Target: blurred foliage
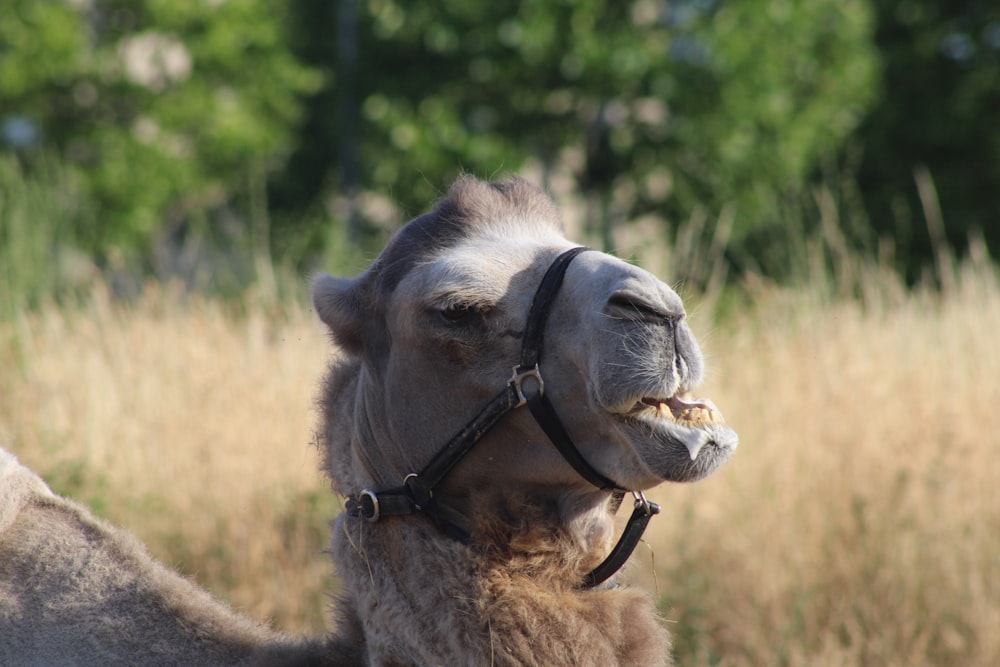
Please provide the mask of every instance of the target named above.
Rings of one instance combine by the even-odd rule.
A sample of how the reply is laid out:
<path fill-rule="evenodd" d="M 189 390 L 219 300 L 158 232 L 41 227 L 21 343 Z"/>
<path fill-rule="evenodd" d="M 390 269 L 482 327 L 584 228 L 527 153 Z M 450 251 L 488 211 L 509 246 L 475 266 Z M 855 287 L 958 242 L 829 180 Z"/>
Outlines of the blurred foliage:
<path fill-rule="evenodd" d="M 685 20 L 690 26 L 672 47 L 683 55 L 674 96 L 676 154 L 662 161 L 676 164 L 676 195 L 666 203 L 675 218 L 685 218 L 703 206 L 717 216 L 725 205 L 735 208 L 731 256 L 744 264 L 758 265 L 766 273 L 780 278 L 804 233 L 803 220 L 818 220 L 814 207 L 803 211 L 803 202 L 809 202 L 817 166 L 832 158 L 862 119 L 871 102 L 877 74 L 877 56 L 871 44 L 872 12 L 864 0 L 752 0 L 719 4 L 715 10 Z"/>
<path fill-rule="evenodd" d="M 827 234 L 824 216 L 850 221 L 837 239 L 871 253 L 888 248 L 911 274 L 932 255 L 926 215 L 943 219 L 945 239 L 959 248 L 977 227 L 995 248 L 1000 239 L 994 186 L 1000 179 L 995 109 L 1000 108 L 1000 11 L 982 3 L 903 0 L 577 0 L 401 2 L 397 0 L 203 0 L 8 0 L 0 17 L 0 151 L 16 156 L 23 182 L 45 183 L 55 154 L 76 199 L 66 223 L 74 242 L 102 268 L 122 265 L 166 275 L 186 270 L 188 284 L 198 286 L 191 263 L 219 262 L 220 252 L 246 254 L 227 281 L 274 280 L 268 262 L 300 271 L 320 256 L 360 266 L 398 224 L 427 208 L 460 171 L 489 177 L 526 168 L 581 195 L 587 230 L 611 249 L 621 226 L 634 219 L 655 220 L 664 243 L 692 220 L 708 220 L 699 226 L 740 270 L 784 277 L 805 235 Z M 919 193 L 913 174 L 924 174 Z"/>
<path fill-rule="evenodd" d="M 364 189 L 389 195 L 407 214 L 417 213 L 440 194 L 441 187 L 462 170 L 486 176 L 536 160 L 546 169 L 569 168 L 581 192 L 595 196 L 589 222 L 610 243 L 610 226 L 639 214 L 655 211 L 676 224 L 702 206 L 716 214 L 727 204 L 738 204 L 737 233 L 780 223 L 774 202 L 803 189 L 817 158 L 833 153 L 856 126 L 872 96 L 875 68 L 869 5 L 861 0 L 750 0 L 742 3 L 585 0 L 578 2 L 543 0 L 472 3 L 465 0 L 436 0 L 418 5 L 377 0 L 359 6 L 357 36 L 362 54 L 354 74 L 341 67 L 338 85 L 314 98 L 307 131 L 313 142 L 302 142 L 288 177 L 294 195 L 285 200 L 307 201 L 330 184 L 319 174 L 332 174 L 334 183 L 345 179 L 344 164 L 338 160 L 360 136 L 359 178 Z M 301 3 L 303 35 L 303 57 L 316 67 L 344 64 L 328 34 L 344 20 L 333 3 Z M 357 125 L 343 123 L 343 104 L 360 107 Z"/>
<path fill-rule="evenodd" d="M 88 221 L 78 179 L 53 159 L 37 159 L 33 176 L 27 176 L 16 159 L 0 154 L 0 317 L 28 308 L 37 307 L 45 298 L 88 283 L 93 272 L 93 265 L 76 251 L 75 229 L 85 226 Z"/>
<path fill-rule="evenodd" d="M 923 167 L 933 180 L 948 241 L 953 248 L 964 248 L 970 234 L 981 232 L 995 255 L 1000 249 L 1000 87 L 1000 4 L 975 0 L 954 1 L 874 0 L 879 25 L 874 39 L 883 63 L 884 73 L 878 93 L 880 98 L 852 141 L 862 154 L 854 168 L 873 229 L 894 243 L 899 264 L 913 279 L 932 252 L 932 236 L 926 232 L 925 216 L 938 214 L 920 198 L 914 179 Z"/>
<path fill-rule="evenodd" d="M 94 223 L 81 230 L 78 239 L 87 249 L 103 255 L 116 245 L 128 249 L 148 246 L 154 235 L 212 210 L 240 203 L 251 166 L 274 171 L 291 148 L 292 130 L 302 108 L 298 95 L 318 87 L 320 78 L 291 55 L 284 20 L 287 4 L 256 0 L 197 2 L 101 0 L 70 2 L 50 0 L 8 0 L 0 17 L 0 95 L 4 143 L 19 149 L 31 166 L 32 149 L 43 147 L 57 149 L 65 162 L 79 173 L 94 211 Z"/>

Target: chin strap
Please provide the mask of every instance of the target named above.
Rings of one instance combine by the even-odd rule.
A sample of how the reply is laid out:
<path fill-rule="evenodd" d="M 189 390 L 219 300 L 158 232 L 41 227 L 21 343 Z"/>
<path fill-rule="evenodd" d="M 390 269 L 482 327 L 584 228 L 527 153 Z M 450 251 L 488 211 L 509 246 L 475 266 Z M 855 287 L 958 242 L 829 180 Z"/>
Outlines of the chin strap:
<path fill-rule="evenodd" d="M 594 588 L 609 579 L 622 568 L 637 546 L 642 537 L 652 516 L 659 513 L 660 509 L 658 504 L 647 500 L 641 492 L 634 491 L 635 502 L 633 511 L 619 540 L 604 561 L 585 576 L 582 584 L 582 588 Z"/>
<path fill-rule="evenodd" d="M 367 488 L 347 500 L 346 509 L 350 516 L 374 522 L 385 516 L 403 516 L 419 511 L 427 514 L 445 535 L 465 543 L 470 541 L 469 532 L 443 516 L 433 492 L 438 485 L 491 427 L 510 411 L 526 405 L 536 421 L 564 458 L 580 476 L 598 488 L 613 493 L 613 508 L 617 509 L 627 490 L 592 467 L 574 444 L 552 404 L 544 394 L 545 386 L 539 368 L 546 319 L 569 264 L 577 255 L 591 249 L 577 247 L 561 253 L 548 269 L 537 290 L 529 312 L 522 344 L 521 358 L 505 388 L 471 421 L 439 450 L 420 472 L 407 474 L 401 486 L 378 491 Z M 659 505 L 647 500 L 640 491 L 632 491 L 635 501 L 633 512 L 618 542 L 604 561 L 584 577 L 582 588 L 593 588 L 611 578 L 625 563 L 638 544 L 652 516 L 659 512 Z M 525 392 L 526 385 L 536 386 L 529 397 Z"/>

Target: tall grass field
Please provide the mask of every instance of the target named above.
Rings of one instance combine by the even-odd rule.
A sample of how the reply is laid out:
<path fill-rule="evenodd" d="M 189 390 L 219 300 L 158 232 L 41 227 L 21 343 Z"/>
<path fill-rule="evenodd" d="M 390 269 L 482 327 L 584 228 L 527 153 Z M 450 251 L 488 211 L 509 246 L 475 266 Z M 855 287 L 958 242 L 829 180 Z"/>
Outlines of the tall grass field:
<path fill-rule="evenodd" d="M 959 269 L 948 290 L 908 290 L 873 277 L 852 297 L 822 297 L 812 290 L 787 291 L 761 285 L 719 317 L 690 303 L 710 369 L 702 394 L 713 399 L 742 437 L 739 449 L 723 470 L 695 485 L 664 485 L 651 494 L 664 507 L 630 564 L 627 577 L 656 596 L 674 636 L 679 665 L 891 665 L 1000 665 L 1000 304 L 1000 285 L 987 262 Z M 314 398 L 329 351 L 325 333 L 305 306 L 235 308 L 154 287 L 126 305 L 97 290 L 74 309 L 47 306 L 0 321 L 0 441 L 55 488 L 141 536 L 155 555 L 246 612 L 291 632 L 317 633 L 330 629 L 328 608 L 338 585 L 327 557 L 328 522 L 341 508 L 320 473 L 312 430 L 317 420 Z"/>

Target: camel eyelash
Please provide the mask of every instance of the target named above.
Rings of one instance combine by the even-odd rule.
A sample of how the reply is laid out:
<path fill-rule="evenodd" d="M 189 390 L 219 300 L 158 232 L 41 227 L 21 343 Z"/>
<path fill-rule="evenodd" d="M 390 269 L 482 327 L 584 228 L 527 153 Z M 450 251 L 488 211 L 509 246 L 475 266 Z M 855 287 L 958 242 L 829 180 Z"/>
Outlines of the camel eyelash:
<path fill-rule="evenodd" d="M 449 321 L 458 321 L 467 319 L 471 316 L 479 313 L 474 305 L 464 303 L 456 303 L 445 307 L 439 311 L 442 317 Z"/>
<path fill-rule="evenodd" d="M 473 300 L 458 298 L 442 299 L 428 308 L 438 318 L 448 324 L 469 324 L 480 321 L 494 309 L 494 304 Z"/>

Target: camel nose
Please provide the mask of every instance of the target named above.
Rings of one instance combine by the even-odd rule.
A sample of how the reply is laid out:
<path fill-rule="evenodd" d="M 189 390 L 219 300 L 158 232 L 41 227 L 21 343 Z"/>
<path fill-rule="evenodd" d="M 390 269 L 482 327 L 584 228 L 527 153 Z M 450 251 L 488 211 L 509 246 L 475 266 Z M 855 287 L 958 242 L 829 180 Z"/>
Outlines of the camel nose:
<path fill-rule="evenodd" d="M 684 322 L 679 322 L 673 331 L 675 354 L 675 369 L 685 391 L 691 390 L 702 382 L 704 371 L 704 361 L 698 344 L 688 325 Z"/>
<path fill-rule="evenodd" d="M 674 329 L 684 318 L 685 312 L 681 300 L 670 288 L 654 280 L 639 280 L 630 278 L 618 284 L 607 299 L 606 308 L 608 313 L 613 316 L 634 321 L 666 325 Z"/>
<path fill-rule="evenodd" d="M 685 319 L 685 312 L 682 301 L 676 292 L 652 274 L 636 266 L 622 262 L 614 262 L 613 266 L 617 269 L 618 276 L 609 286 L 606 304 L 609 313 L 613 313 L 617 316 L 638 321 L 675 325 Z"/>
<path fill-rule="evenodd" d="M 659 303 L 631 292 L 616 292 L 607 300 L 607 309 L 609 313 L 621 318 L 639 322 L 654 323 L 660 323 L 672 326 L 681 318 L 682 314 L 671 313 Z"/>

